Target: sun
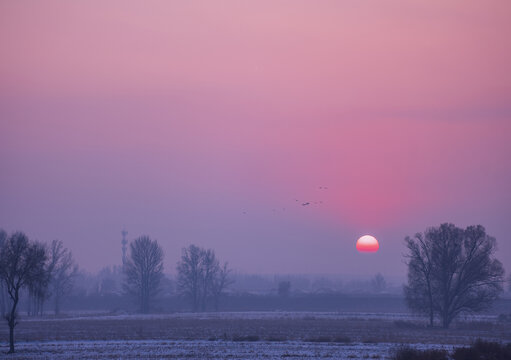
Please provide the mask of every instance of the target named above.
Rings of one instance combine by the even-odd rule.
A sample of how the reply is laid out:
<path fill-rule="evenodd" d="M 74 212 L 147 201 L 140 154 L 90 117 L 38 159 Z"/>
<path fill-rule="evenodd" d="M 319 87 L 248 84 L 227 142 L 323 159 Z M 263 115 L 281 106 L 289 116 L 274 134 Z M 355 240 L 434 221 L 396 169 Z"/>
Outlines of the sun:
<path fill-rule="evenodd" d="M 369 235 L 364 235 L 359 238 L 356 243 L 356 247 L 359 252 L 377 252 L 379 248 L 379 244 L 377 239 L 373 236 Z"/>

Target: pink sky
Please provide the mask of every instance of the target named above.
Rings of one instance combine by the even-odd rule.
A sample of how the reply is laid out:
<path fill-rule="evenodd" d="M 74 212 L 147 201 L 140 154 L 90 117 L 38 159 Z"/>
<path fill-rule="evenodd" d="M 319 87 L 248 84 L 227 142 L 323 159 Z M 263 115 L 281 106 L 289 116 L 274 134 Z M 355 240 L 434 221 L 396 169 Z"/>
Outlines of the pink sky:
<path fill-rule="evenodd" d="M 238 271 L 273 273 L 326 273 L 404 276 L 403 237 L 447 221 L 462 226 L 482 223 L 499 242 L 499 257 L 510 270 L 511 234 L 511 76 L 510 5 L 505 1 L 295 1 L 225 1 L 214 2 L 126 1 L 49 2 L 8 1 L 0 2 L 0 226 L 8 231 L 21 230 L 44 242 L 58 237 L 71 249 L 82 268 L 94 271 L 106 265 L 120 263 L 120 230 L 126 226 L 130 238 L 147 233 L 164 246 L 167 272 L 173 272 L 182 247 L 192 243 L 213 248 Z M 375 254 L 357 254 L 354 241 L 367 232 L 380 239 L 380 251 Z"/>

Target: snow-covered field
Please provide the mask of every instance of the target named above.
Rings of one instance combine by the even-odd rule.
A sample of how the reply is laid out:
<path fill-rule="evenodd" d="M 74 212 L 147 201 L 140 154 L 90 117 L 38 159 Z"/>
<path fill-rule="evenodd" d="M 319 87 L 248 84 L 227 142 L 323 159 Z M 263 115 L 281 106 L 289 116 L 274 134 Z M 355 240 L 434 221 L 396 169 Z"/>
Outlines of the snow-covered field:
<path fill-rule="evenodd" d="M 10 355 L 8 359 L 53 359 L 57 360 L 70 359 L 209 359 L 320 359 L 328 358 L 335 359 L 387 359 L 391 357 L 398 345 L 390 343 L 372 344 L 355 343 L 351 344 L 299 342 L 295 341 L 285 342 L 244 342 L 222 341 L 146 341 L 67 341 L 18 343 L 17 348 L 17 354 Z M 452 350 L 452 346 L 445 345 L 419 344 L 412 345 L 418 349 L 430 348 Z M 6 351 L 7 347 L 1 346 L 0 351 Z"/>
<path fill-rule="evenodd" d="M 340 359 L 388 359 L 402 343 L 420 349 L 427 348 L 451 350 L 455 346 L 468 345 L 478 338 L 494 341 L 511 342 L 511 323 L 500 321 L 494 317 L 483 316 L 468 318 L 454 324 L 451 329 L 427 328 L 425 320 L 404 314 L 294 312 L 275 312 L 185 313 L 150 315 L 108 314 L 70 314 L 60 317 L 22 318 L 16 329 L 16 354 L 8 355 L 8 359 L 262 359 L 319 359 L 323 358 Z M 5 325 L 0 327 L 0 354 L 7 352 L 8 329 Z"/>

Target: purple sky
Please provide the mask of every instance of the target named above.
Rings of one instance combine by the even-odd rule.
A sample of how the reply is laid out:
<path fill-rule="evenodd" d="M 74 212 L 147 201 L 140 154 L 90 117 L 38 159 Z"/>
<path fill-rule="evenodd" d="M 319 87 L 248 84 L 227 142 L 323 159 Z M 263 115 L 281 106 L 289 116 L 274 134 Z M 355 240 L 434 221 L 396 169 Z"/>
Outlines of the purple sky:
<path fill-rule="evenodd" d="M 144 233 L 159 240 L 166 253 L 165 270 L 173 273 L 182 248 L 192 243 L 213 249 L 237 271 L 268 273 L 320 273 L 404 276 L 403 237 L 447 221 L 462 226 L 481 224 L 498 240 L 500 260 L 511 270 L 511 141 L 511 42 L 511 3 L 504 1 L 334 1 L 195 2 L 135 1 L 40 2 L 6 1 L 0 3 L 0 226 L 8 231 L 21 230 L 39 241 L 63 240 L 82 268 L 93 271 L 121 261 L 120 232 L 125 226 L 131 239 Z M 354 246 L 358 237 L 369 232 L 381 241 L 378 254 L 358 254 Z"/>

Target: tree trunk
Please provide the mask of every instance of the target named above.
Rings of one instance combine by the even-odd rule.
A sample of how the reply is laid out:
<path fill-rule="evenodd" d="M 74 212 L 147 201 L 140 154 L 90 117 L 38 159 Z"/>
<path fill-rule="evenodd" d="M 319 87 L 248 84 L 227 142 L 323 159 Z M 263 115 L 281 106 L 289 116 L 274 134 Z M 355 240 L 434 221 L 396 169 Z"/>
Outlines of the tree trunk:
<path fill-rule="evenodd" d="M 6 298 L 5 293 L 4 286 L 3 282 L 0 282 L 0 315 L 3 317 L 5 315 L 6 311 L 5 307 L 6 303 Z"/>
<path fill-rule="evenodd" d="M 30 316 L 32 315 L 32 309 L 31 311 L 33 300 L 32 295 L 29 294 L 28 298 L 27 307 L 27 315 Z"/>
<path fill-rule="evenodd" d="M 446 311 L 444 311 L 442 317 L 442 324 L 445 329 L 449 328 L 451 322 L 451 318 L 450 314 Z"/>
<path fill-rule="evenodd" d="M 206 308 L 206 301 L 204 296 L 201 300 L 201 312 L 205 312 Z"/>
<path fill-rule="evenodd" d="M 45 301 L 43 297 L 42 299 L 41 297 L 39 307 L 40 311 L 40 315 L 42 318 L 44 311 L 44 303 Z"/>
<path fill-rule="evenodd" d="M 14 343 L 14 322 L 9 322 L 9 342 L 10 346 L 8 354 L 9 353 L 13 353 L 15 352 Z"/>
<path fill-rule="evenodd" d="M 433 305 L 433 301 L 432 296 L 431 289 L 428 289 L 429 293 L 429 307 L 430 323 L 430 327 L 433 327 L 434 323 L 434 316 Z"/>
<path fill-rule="evenodd" d="M 194 288 L 193 291 L 193 296 L 192 294 L 193 300 L 193 312 L 197 312 L 198 310 L 198 296 L 197 292 L 198 292 L 196 288 Z"/>
<path fill-rule="evenodd" d="M 148 313 L 148 285 L 144 283 L 143 282 L 141 289 L 141 296 L 140 298 L 141 302 L 140 307 L 141 305 L 141 312 L 145 314 Z"/>
<path fill-rule="evenodd" d="M 9 344 L 10 348 L 8 353 L 13 353 L 15 352 L 14 343 L 14 328 L 16 324 L 16 312 L 17 306 L 19 299 L 18 291 L 16 289 L 15 291 L 15 295 L 13 299 L 13 303 L 9 316 L 8 320 L 9 330 Z"/>
<path fill-rule="evenodd" d="M 55 294 L 55 315 L 59 315 L 60 313 L 60 296 L 57 294 Z"/>

